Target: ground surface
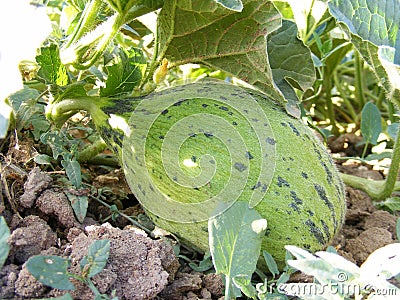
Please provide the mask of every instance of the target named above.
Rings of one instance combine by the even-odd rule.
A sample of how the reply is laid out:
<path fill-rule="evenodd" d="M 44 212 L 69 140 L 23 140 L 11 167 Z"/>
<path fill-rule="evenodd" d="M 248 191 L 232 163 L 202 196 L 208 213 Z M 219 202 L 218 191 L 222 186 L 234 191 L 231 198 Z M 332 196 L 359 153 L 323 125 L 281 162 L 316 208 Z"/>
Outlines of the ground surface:
<path fill-rule="evenodd" d="M 11 230 L 9 242 L 11 249 L 5 265 L 0 272 L 0 299 L 31 299 L 61 296 L 64 292 L 47 288 L 35 280 L 27 271 L 24 264 L 29 257 L 36 254 L 57 255 L 70 258 L 72 262 L 70 272 L 78 272 L 79 262 L 85 254 L 92 241 L 98 239 L 109 239 L 111 243 L 110 257 L 104 271 L 94 277 L 93 281 L 101 292 L 110 294 L 111 290 L 116 290 L 116 295 L 121 299 L 220 299 L 223 294 L 223 286 L 221 278 L 209 271 L 199 272 L 190 268 L 187 262 L 198 262 L 201 256 L 182 247 L 179 260 L 173 252 L 178 248 L 175 241 L 169 238 L 156 239 L 148 237 L 146 233 L 131 226 L 129 221 L 120 216 L 112 219 L 110 210 L 91 198 L 87 216 L 82 225 L 77 221 L 65 194 L 66 188 L 62 172 L 48 168 L 44 171 L 34 165 L 31 158 L 34 154 L 35 145 L 28 140 L 17 143 L 11 141 L 3 148 L 1 178 L 3 196 L 0 205 L 0 215 L 4 216 Z M 376 208 L 369 197 L 363 192 L 347 187 L 347 211 L 345 224 L 333 244 L 341 255 L 358 264 L 362 263 L 372 251 L 395 241 L 396 216 Z M 146 221 L 140 208 L 133 198 L 126 184 L 121 171 L 84 165 L 84 179 L 93 185 L 93 189 L 86 192 L 95 197 L 94 188 L 100 188 L 103 194 L 125 214 L 136 216 L 144 225 Z M 359 164 L 341 164 L 337 165 L 341 171 L 368 178 L 379 179 L 383 178 L 381 173 Z M 348 136 L 332 141 L 330 145 L 334 152 L 347 156 L 356 155 L 357 150 L 352 142 L 353 136 Z M 74 299 L 94 299 L 88 288 L 75 281 L 78 290 L 71 292 Z"/>

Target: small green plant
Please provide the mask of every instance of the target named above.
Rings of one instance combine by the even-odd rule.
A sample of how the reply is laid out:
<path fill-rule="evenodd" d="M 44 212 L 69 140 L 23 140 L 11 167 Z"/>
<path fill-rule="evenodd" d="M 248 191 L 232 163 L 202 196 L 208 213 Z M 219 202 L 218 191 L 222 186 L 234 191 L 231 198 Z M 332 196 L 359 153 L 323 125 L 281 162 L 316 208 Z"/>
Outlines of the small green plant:
<path fill-rule="evenodd" d="M 82 258 L 80 262 L 81 274 L 78 275 L 67 272 L 70 265 L 70 260 L 56 256 L 45 256 L 39 255 L 31 257 L 26 264 L 28 271 L 39 281 L 43 284 L 61 290 L 73 290 L 76 288 L 70 280 L 72 278 L 82 282 L 90 288 L 94 294 L 96 300 L 107 299 L 117 300 L 114 296 L 111 298 L 106 295 L 101 294 L 94 285 L 91 280 L 93 276 L 101 272 L 104 268 L 108 260 L 110 249 L 110 242 L 107 240 L 97 240 L 91 244 L 88 250 L 88 254 Z"/>

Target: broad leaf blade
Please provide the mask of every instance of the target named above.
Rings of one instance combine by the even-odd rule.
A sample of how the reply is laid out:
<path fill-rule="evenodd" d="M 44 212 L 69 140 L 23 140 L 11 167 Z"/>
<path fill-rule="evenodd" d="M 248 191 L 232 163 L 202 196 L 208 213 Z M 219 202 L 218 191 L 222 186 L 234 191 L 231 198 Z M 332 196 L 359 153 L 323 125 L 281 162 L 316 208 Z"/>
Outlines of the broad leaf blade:
<path fill-rule="evenodd" d="M 66 174 L 68 178 L 71 182 L 73 186 L 79 189 L 80 188 L 82 183 L 82 179 L 81 170 L 79 162 L 75 159 L 71 159 L 67 158 L 61 161 L 62 166 L 65 168 Z"/>
<path fill-rule="evenodd" d="M 329 8 L 331 13 L 339 22 L 342 27 L 347 33 L 354 45 L 364 58 L 372 67 L 376 76 L 386 90 L 388 98 L 400 105 L 400 65 L 400 0 L 377 1 L 345 0 L 334 0 L 329 2 Z"/>
<path fill-rule="evenodd" d="M 65 290 L 74 290 L 75 288 L 73 284 L 69 280 L 70 276 L 67 270 L 70 264 L 69 260 L 56 256 L 33 256 L 27 261 L 26 265 L 29 271 L 37 280 L 46 285 L 56 289 Z"/>
<path fill-rule="evenodd" d="M 266 220 L 262 218 L 254 209 L 250 209 L 247 203 L 239 201 L 226 211 L 217 217 L 210 219 L 208 224 L 209 234 L 210 249 L 216 271 L 225 275 L 229 284 L 235 276 L 247 276 L 249 279 L 255 270 L 258 259 L 260 255 L 262 236 L 265 232 L 266 228 Z"/>
<path fill-rule="evenodd" d="M 361 120 L 361 132 L 366 142 L 371 144 L 376 145 L 379 135 L 382 131 L 381 115 L 379 110 L 374 103 L 368 102 L 364 107 L 362 111 Z"/>
<path fill-rule="evenodd" d="M 7 240 L 10 235 L 10 231 L 5 220 L 3 216 L 1 216 L 0 219 L 0 270 L 8 256 L 9 250 L 10 248 L 7 242 Z"/>
<path fill-rule="evenodd" d="M 212 68 L 220 69 L 237 77 L 255 86 L 274 99 L 282 103 L 286 102 L 283 96 L 274 83 L 273 78 L 266 51 L 266 36 L 281 26 L 281 18 L 279 13 L 270 1 L 256 0 L 250 0 L 242 1 L 244 5 L 244 10 L 240 13 L 225 9 L 211 0 L 204 1 L 166 1 L 160 14 L 158 24 L 159 58 L 166 57 L 174 65 L 184 64 L 190 62 L 202 63 Z"/>
<path fill-rule="evenodd" d="M 99 273 L 103 270 L 107 262 L 109 256 L 110 250 L 110 240 L 96 240 L 91 244 L 89 248 L 88 255 L 83 258 L 80 263 L 81 267 L 85 267 L 88 266 L 87 277 L 90 278 Z"/>
<path fill-rule="evenodd" d="M 65 193 L 67 197 L 71 204 L 71 206 L 78 221 L 81 223 L 83 222 L 85 217 L 86 217 L 88 205 L 88 197 L 85 195 L 77 195 L 66 191 Z"/>
<path fill-rule="evenodd" d="M 133 89 L 138 86 L 142 79 L 144 72 L 146 68 L 146 61 L 144 57 L 142 52 L 138 49 L 134 48 L 127 51 L 120 49 L 119 53 L 119 57 L 115 59 L 113 64 L 106 67 L 108 73 L 108 77 L 106 81 L 106 87 L 100 89 L 100 95 L 106 97 L 113 96 L 117 96 L 126 93 L 132 92 Z"/>
<path fill-rule="evenodd" d="M 302 41 L 297 38 L 297 28 L 296 24 L 290 21 L 282 20 L 282 27 L 269 35 L 268 38 L 267 49 L 269 58 L 270 66 L 272 70 L 273 78 L 275 82 L 284 95 L 290 106 L 287 110 L 293 115 L 299 115 L 301 111 L 295 112 L 296 105 L 299 101 L 293 87 L 304 91 L 312 87 L 316 77 L 314 65 L 310 50 L 304 45 Z"/>
<path fill-rule="evenodd" d="M 60 86 L 68 85 L 68 77 L 67 72 L 65 66 L 61 63 L 58 46 L 54 44 L 49 45 L 51 46 L 43 47 L 40 50 L 40 54 L 36 58 L 37 63 L 41 66 L 38 72 L 39 76 L 46 80 L 46 82 L 52 84 L 56 84 Z"/>

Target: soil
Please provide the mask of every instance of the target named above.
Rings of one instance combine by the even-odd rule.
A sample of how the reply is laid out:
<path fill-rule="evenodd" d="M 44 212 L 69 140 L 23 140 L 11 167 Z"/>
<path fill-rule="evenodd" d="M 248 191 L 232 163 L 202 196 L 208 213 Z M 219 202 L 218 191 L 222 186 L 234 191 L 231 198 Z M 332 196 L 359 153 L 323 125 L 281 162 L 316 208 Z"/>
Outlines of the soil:
<path fill-rule="evenodd" d="M 221 276 L 215 274 L 210 270 L 202 272 L 195 271 L 189 266 L 189 262 L 198 262 L 203 258 L 200 254 L 180 246 L 171 236 L 164 236 L 162 231 L 158 231 L 161 237 L 155 238 L 144 231 L 135 227 L 125 218 L 113 215 L 109 208 L 90 198 L 87 216 L 82 223 L 77 221 L 66 194 L 71 191 L 63 180 L 65 176 L 62 171 L 45 169 L 34 165 L 31 157 L 35 154 L 33 141 L 28 140 L 17 143 L 10 141 L 7 151 L 3 149 L 1 175 L 2 196 L 0 200 L 0 215 L 4 216 L 12 232 L 8 242 L 10 246 L 10 252 L 5 264 L 0 271 L 0 299 L 34 299 L 54 297 L 64 295 L 65 291 L 48 288 L 40 283 L 27 271 L 26 262 L 33 255 L 57 255 L 71 260 L 70 273 L 79 274 L 81 260 L 87 253 L 89 245 L 95 240 L 106 239 L 110 240 L 110 255 L 104 270 L 91 279 L 100 292 L 110 295 L 113 291 L 121 299 L 172 299 L 176 300 L 193 299 L 223 299 L 224 286 Z M 346 187 L 348 209 L 344 226 L 332 244 L 342 256 L 359 265 L 376 249 L 396 241 L 396 216 L 375 207 L 372 201 L 364 192 Z M 99 190 L 121 211 L 130 216 L 134 216 L 145 226 L 151 226 L 127 186 L 121 170 L 95 166 L 84 166 L 84 180 L 94 188 L 82 192 L 99 197 Z M 330 141 L 329 147 L 340 156 L 353 156 L 358 154 L 357 137 L 350 135 L 345 135 Z M 384 175 L 370 167 L 356 162 L 351 163 L 338 161 L 339 171 L 367 178 L 382 179 Z M 74 299 L 93 299 L 93 294 L 87 286 L 75 280 L 76 291 L 70 292 Z M 307 280 L 296 273 L 292 280 Z"/>

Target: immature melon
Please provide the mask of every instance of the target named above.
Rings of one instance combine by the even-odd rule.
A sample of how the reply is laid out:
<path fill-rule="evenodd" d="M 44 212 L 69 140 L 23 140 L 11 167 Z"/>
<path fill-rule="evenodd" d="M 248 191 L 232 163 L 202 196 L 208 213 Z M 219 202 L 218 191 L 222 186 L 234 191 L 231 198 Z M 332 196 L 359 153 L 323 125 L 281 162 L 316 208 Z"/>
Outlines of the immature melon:
<path fill-rule="evenodd" d="M 268 228 L 263 240 L 262 249 L 268 251 L 281 264 L 285 257 L 284 245 L 294 245 L 313 251 L 322 249 L 331 241 L 343 223 L 346 207 L 343 186 L 333 162 L 324 147 L 303 122 L 288 115 L 282 107 L 262 94 L 230 85 L 218 83 L 199 83 L 171 88 L 145 97 L 146 105 L 137 107 L 130 120 L 129 137 L 125 137 L 122 158 L 128 181 L 137 198 L 143 203 L 149 215 L 158 226 L 175 234 L 184 242 L 202 251 L 208 251 L 207 221 L 201 216 L 202 208 L 187 212 L 171 206 L 171 199 L 180 203 L 202 203 L 211 197 L 222 194 L 234 175 L 249 171 L 247 179 L 237 200 L 249 202 L 254 192 L 262 193 L 263 197 L 254 208 L 268 221 Z M 241 148 L 230 138 L 223 139 L 232 130 L 239 134 L 246 146 Z M 266 121 L 259 119 L 253 112 L 258 104 L 267 117 Z M 216 164 L 209 181 L 204 182 L 204 172 Z M 158 214 L 161 209 L 169 212 L 167 218 Z M 261 124 L 266 129 L 260 133 L 254 129 Z M 168 145 L 177 147 L 177 151 L 168 152 Z M 197 187 L 192 181 L 193 177 L 201 179 Z M 220 196 L 224 205 L 232 200 Z M 177 222 L 180 216 L 186 223 Z M 267 171 L 263 166 L 271 167 Z M 167 157 L 173 154 L 178 157 Z M 267 153 L 262 151 L 267 147 Z"/>

